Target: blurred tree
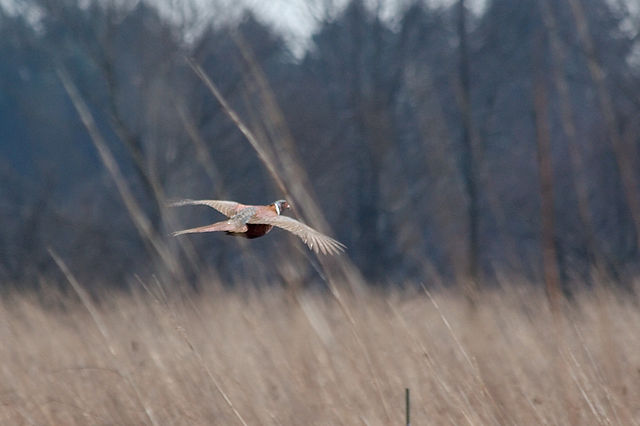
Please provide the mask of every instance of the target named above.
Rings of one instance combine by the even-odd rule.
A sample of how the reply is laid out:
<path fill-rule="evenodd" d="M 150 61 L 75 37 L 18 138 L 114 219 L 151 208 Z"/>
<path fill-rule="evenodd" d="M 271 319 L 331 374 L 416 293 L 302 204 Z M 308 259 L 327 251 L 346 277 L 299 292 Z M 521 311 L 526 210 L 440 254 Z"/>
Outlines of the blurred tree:
<path fill-rule="evenodd" d="M 561 39 L 554 10 L 548 0 L 542 0 L 540 5 L 543 21 L 549 42 L 551 53 L 551 65 L 555 88 L 558 92 L 558 98 L 563 135 L 566 140 L 570 162 L 573 186 L 576 195 L 578 216 L 584 231 L 584 242 L 586 251 L 587 261 L 599 273 L 605 272 L 606 267 L 596 240 L 596 232 L 589 200 L 588 173 L 577 137 L 576 123 L 572 101 L 566 69 L 567 62 L 566 45 Z"/>
<path fill-rule="evenodd" d="M 556 312 L 560 295 L 560 278 L 556 242 L 553 165 L 551 143 L 551 135 L 548 97 L 543 62 L 542 58 L 546 55 L 546 38 L 541 28 L 537 32 L 535 43 L 532 47 L 533 82 L 531 86 L 533 91 L 533 112 L 535 123 L 537 150 L 540 202 L 541 230 L 541 244 L 544 281 L 552 311 Z"/>
<path fill-rule="evenodd" d="M 458 53 L 459 57 L 458 68 L 460 87 L 459 101 L 461 120 L 461 169 L 467 200 L 468 245 L 467 256 L 468 266 L 466 276 L 464 281 L 470 283 L 474 289 L 479 279 L 479 263 L 480 245 L 478 228 L 479 224 L 478 191 L 479 177 L 476 171 L 477 156 L 474 149 L 472 119 L 470 69 L 467 35 L 467 12 L 464 0 L 458 0 Z"/>
<path fill-rule="evenodd" d="M 591 35 L 589 25 L 581 0 L 568 0 L 572 10 L 578 37 L 583 48 L 589 72 L 597 94 L 600 109 L 604 119 L 604 123 L 609 141 L 612 145 L 619 171 L 622 185 L 635 230 L 636 251 L 640 251 L 640 197 L 638 193 L 639 189 L 637 185 L 637 166 L 633 162 L 633 158 L 622 138 L 619 128 L 619 119 L 614 108 L 612 96 L 606 82 L 606 74 L 596 52 L 596 48 Z M 602 5 L 596 5 L 606 9 Z"/>
<path fill-rule="evenodd" d="M 305 52 L 294 58 L 282 36 L 252 14 L 229 14 L 216 1 L 200 16 L 194 1 L 175 6 L 171 14 L 149 2 L 113 2 L 65 0 L 38 0 L 0 9 L 0 177 L 6 184 L 0 187 L 0 278 L 35 281 L 48 264 L 47 245 L 72 259 L 71 269 L 115 281 L 131 276 L 131 271 L 154 272 L 157 256 L 146 249 L 54 71 L 54 62 L 63 64 L 89 109 L 134 198 L 159 235 L 176 227 L 163 207 L 166 197 L 218 198 L 223 196 L 260 204 L 284 196 L 265 167 L 183 58 L 188 55 L 201 65 L 233 107 L 266 144 L 298 198 L 316 203 L 337 238 L 345 241 L 357 266 L 374 282 L 421 279 L 432 270 L 449 278 L 509 273 L 538 278 L 549 237 L 539 233 L 551 216 L 560 278 L 582 277 L 599 258 L 622 272 L 638 267 L 638 208 L 640 101 L 640 70 L 637 58 L 639 28 L 631 10 L 603 0 L 570 0 L 566 2 L 492 0 L 475 16 L 463 0 L 436 7 L 417 0 L 394 9 L 384 2 L 350 1 L 342 8 L 329 1 Z M 251 244 L 238 240 L 212 243 L 211 235 L 171 242 L 195 271 L 208 266 L 226 278 L 275 276 L 274 259 L 292 258 L 275 233 L 272 238 Z M 197 224 L 215 219 L 207 209 L 178 212 L 181 221 Z M 544 33 L 541 59 L 532 66 L 535 38 Z M 243 55 L 233 34 L 242 34 L 248 55 Z M 553 181 L 553 200 L 544 189 Z M 299 275 L 314 280 L 306 266 Z"/>

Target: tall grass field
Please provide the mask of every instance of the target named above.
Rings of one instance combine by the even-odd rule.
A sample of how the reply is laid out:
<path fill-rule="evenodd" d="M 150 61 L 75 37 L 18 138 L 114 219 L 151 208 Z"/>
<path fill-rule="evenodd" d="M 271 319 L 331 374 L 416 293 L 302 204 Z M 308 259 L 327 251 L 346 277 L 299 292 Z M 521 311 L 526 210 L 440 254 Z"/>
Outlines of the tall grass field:
<path fill-rule="evenodd" d="M 579 292 L 552 314 L 544 292 L 535 286 L 512 283 L 479 292 L 474 305 L 456 289 L 413 286 L 404 289 L 325 292 L 300 289 L 294 291 L 272 285 L 229 290 L 213 283 L 198 293 L 184 291 L 167 293 L 159 283 L 140 283 L 139 288 L 90 297 L 81 290 L 5 294 L 0 300 L 0 424 L 13 425 L 405 425 L 405 388 L 410 390 L 412 425 L 631 425 L 640 423 L 640 311 L 637 296 L 602 286 Z"/>

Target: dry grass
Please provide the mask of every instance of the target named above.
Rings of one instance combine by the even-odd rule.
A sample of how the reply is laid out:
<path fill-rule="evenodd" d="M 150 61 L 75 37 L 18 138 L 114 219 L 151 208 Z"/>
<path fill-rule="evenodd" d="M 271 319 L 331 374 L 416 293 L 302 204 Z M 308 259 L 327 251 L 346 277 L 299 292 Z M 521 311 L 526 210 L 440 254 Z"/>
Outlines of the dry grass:
<path fill-rule="evenodd" d="M 146 290 L 107 294 L 92 316 L 78 298 L 51 294 L 46 306 L 34 295 L 16 294 L 3 297 L 0 312 L 0 424 L 229 424 L 404 424 L 404 387 L 411 388 L 413 424 L 635 424 L 640 420 L 640 311 L 635 297 L 622 296 L 610 290 L 584 291 L 562 312 L 555 327 L 543 293 L 525 285 L 482 292 L 476 312 L 470 312 L 465 298 L 451 290 L 432 291 L 431 297 L 422 290 L 371 292 L 343 299 L 355 322 L 349 322 L 339 304 L 327 294 L 300 292 L 296 295 L 272 286 L 261 290 L 211 290 L 186 297 L 152 297 Z M 373 383 L 379 383 L 384 405 Z"/>

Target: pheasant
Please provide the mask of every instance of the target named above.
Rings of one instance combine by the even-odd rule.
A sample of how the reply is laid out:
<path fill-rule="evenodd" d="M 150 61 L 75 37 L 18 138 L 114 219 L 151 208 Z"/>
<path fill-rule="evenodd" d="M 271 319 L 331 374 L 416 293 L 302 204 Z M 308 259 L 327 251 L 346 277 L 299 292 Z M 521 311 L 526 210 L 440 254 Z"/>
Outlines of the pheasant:
<path fill-rule="evenodd" d="M 291 208 L 287 200 L 280 200 L 268 205 L 245 205 L 234 201 L 212 200 L 196 200 L 186 199 L 170 203 L 171 207 L 190 205 L 203 205 L 213 208 L 228 217 L 229 219 L 204 226 L 173 232 L 172 236 L 176 236 L 191 233 L 197 233 L 223 231 L 228 235 L 237 236 L 251 239 L 261 237 L 270 232 L 274 226 L 288 231 L 301 238 L 306 245 L 317 253 L 328 254 L 338 254 L 344 250 L 345 246 L 336 240 L 290 217 L 281 215 L 283 211 Z"/>

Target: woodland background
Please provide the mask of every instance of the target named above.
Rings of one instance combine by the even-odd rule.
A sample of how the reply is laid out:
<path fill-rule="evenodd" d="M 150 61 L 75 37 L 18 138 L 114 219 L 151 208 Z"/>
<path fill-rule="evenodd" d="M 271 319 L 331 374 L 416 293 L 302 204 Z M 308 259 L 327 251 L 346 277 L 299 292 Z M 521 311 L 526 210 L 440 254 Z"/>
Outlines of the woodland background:
<path fill-rule="evenodd" d="M 589 283 L 594 270 L 622 284 L 638 272 L 640 243 L 640 13 L 635 2 L 595 0 L 493 0 L 472 12 L 463 1 L 440 4 L 425 2 L 310 2 L 300 8 L 315 20 L 315 29 L 307 41 L 294 40 L 265 23 L 253 12 L 212 0 L 204 9 L 193 2 L 34 0 L 2 3 L 0 18 L 0 282 L 31 286 L 57 269 L 47 249 L 54 248 L 80 277 L 99 277 L 102 284 L 127 283 L 134 274 L 150 275 L 167 266 L 156 246 L 173 256 L 183 275 L 193 277 L 206 268 L 224 278 L 279 277 L 278 262 L 304 255 L 281 233 L 248 243 L 215 235 L 194 236 L 179 243 L 166 237 L 172 230 L 208 223 L 220 218 L 205 208 L 166 209 L 167 200 L 178 198 L 225 198 L 261 205 L 288 196 L 298 216 L 347 244 L 349 260 L 372 283 L 419 281 L 431 276 L 492 282 L 500 274 L 538 281 Z M 259 157 L 190 66 L 187 57 L 200 65 L 254 134 L 287 186 L 278 186 Z M 62 83 L 61 71 L 76 89 L 96 124 L 96 131 L 113 157 L 136 208 L 129 208 Z M 296 266 L 302 280 L 315 281 L 316 271 L 305 260 Z"/>

